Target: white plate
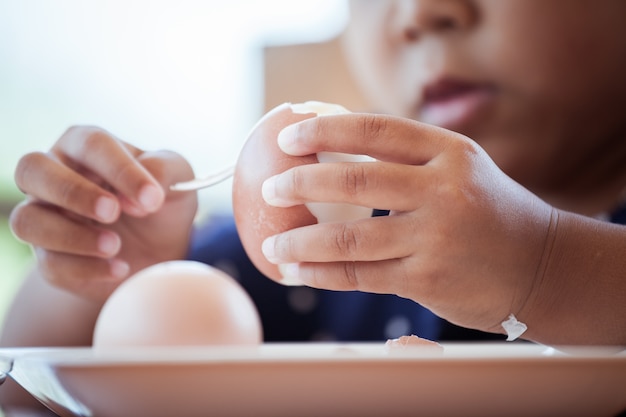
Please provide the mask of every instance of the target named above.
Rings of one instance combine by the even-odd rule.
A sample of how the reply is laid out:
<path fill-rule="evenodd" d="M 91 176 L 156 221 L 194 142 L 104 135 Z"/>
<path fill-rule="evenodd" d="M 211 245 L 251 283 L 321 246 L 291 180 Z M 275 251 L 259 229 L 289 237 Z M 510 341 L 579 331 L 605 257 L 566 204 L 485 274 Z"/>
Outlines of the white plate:
<path fill-rule="evenodd" d="M 626 409 L 626 352 L 615 353 L 602 349 L 572 349 L 565 353 L 538 345 L 521 343 L 499 344 L 444 344 L 443 354 L 418 348 L 397 354 L 390 353 L 382 344 L 267 344 L 254 348 L 193 348 L 126 350 L 99 353 L 87 348 L 0 350 L 0 355 L 14 357 L 12 377 L 51 409 L 62 416 L 80 415 L 98 417 L 143 416 L 157 417 L 258 416 L 453 416 L 615 416 Z"/>

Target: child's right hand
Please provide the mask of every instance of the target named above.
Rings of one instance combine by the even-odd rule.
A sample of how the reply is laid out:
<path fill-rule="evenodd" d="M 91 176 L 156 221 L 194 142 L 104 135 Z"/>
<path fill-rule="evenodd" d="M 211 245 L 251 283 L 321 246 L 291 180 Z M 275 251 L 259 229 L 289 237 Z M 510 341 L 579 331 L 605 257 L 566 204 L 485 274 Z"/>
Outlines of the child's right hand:
<path fill-rule="evenodd" d="M 92 127 L 73 127 L 66 131 L 47 153 L 36 152 L 25 155 L 19 162 L 15 174 L 16 184 L 28 196 L 12 213 L 10 222 L 14 235 L 33 246 L 39 274 L 52 284 L 97 301 L 102 301 L 129 275 L 149 265 L 167 260 L 183 258 L 188 248 L 193 219 L 197 208 L 196 193 L 169 192 L 169 184 L 193 178 L 193 170 L 182 157 L 171 152 L 146 152 L 120 140 L 103 130 Z"/>

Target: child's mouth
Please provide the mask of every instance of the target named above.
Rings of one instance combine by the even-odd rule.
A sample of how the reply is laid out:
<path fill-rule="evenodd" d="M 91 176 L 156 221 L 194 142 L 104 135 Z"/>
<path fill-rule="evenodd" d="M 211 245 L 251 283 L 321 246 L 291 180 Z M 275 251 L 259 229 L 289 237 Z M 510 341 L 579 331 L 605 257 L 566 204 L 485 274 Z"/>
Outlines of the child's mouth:
<path fill-rule="evenodd" d="M 453 130 L 461 130 L 476 118 L 480 110 L 492 101 L 494 97 L 494 89 L 491 85 L 464 82 L 450 79 L 442 79 L 434 83 L 428 85 L 424 88 L 420 116 L 420 121 Z"/>

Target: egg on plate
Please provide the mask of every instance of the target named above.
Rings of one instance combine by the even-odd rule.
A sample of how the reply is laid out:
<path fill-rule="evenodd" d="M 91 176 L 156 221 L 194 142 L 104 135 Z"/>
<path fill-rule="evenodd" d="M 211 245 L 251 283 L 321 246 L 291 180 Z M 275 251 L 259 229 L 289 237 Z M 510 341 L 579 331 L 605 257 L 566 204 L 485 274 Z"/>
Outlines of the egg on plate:
<path fill-rule="evenodd" d="M 248 294 L 232 277 L 213 267 L 193 261 L 171 261 L 157 264 L 140 271 L 121 284 L 106 301 L 97 319 L 93 337 L 93 348 L 98 349 L 114 347 L 176 346 L 230 345 L 256 345 L 262 343 L 262 326 L 257 310 Z"/>

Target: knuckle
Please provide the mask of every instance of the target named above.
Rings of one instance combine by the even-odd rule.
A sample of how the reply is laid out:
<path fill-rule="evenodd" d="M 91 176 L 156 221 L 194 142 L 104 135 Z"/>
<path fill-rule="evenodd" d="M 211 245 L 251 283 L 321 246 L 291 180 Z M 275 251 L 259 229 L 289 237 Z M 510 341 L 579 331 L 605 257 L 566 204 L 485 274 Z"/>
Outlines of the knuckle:
<path fill-rule="evenodd" d="M 183 171 L 186 176 L 193 179 L 193 169 L 189 163 L 178 153 L 167 150 L 159 150 L 151 152 L 144 153 L 138 160 L 141 164 L 159 183 L 163 183 L 170 169 L 174 167 Z"/>
<path fill-rule="evenodd" d="M 366 138 L 371 140 L 375 140 L 379 139 L 383 135 L 387 128 L 387 119 L 379 115 L 373 114 L 367 114 L 362 119 L 362 126 L 361 126 L 363 138 Z"/>
<path fill-rule="evenodd" d="M 457 140 L 454 141 L 452 146 L 455 151 L 460 157 L 467 158 L 473 158 L 481 152 L 479 147 L 477 143 L 470 139 L 461 135 Z"/>
<path fill-rule="evenodd" d="M 342 184 L 343 192 L 350 196 L 357 196 L 367 188 L 367 176 L 363 164 L 355 163 L 344 166 L 341 178 L 342 178 Z"/>
<path fill-rule="evenodd" d="M 75 133 L 79 134 L 83 145 L 80 149 L 80 153 L 82 153 L 79 157 L 84 157 L 89 156 L 86 154 L 97 154 L 100 150 L 104 148 L 109 141 L 114 140 L 103 130 L 96 127 L 84 127 L 76 128 Z"/>
<path fill-rule="evenodd" d="M 339 225 L 336 233 L 335 234 L 335 239 L 334 243 L 336 251 L 343 257 L 349 260 L 354 259 L 359 249 L 360 233 L 358 227 L 350 223 L 348 224 L 343 224 Z"/>
<path fill-rule="evenodd" d="M 112 177 L 111 180 L 113 184 L 131 184 L 136 182 L 135 177 L 136 170 L 136 166 L 131 163 L 120 163 L 112 173 Z"/>
<path fill-rule="evenodd" d="M 75 183 L 67 181 L 58 185 L 58 191 L 57 195 L 59 204 L 62 207 L 70 207 L 78 201 L 79 201 L 83 195 L 82 189 Z"/>
<path fill-rule="evenodd" d="M 346 290 L 355 290 L 359 288 L 359 280 L 357 272 L 356 263 L 354 262 L 345 262 L 343 265 L 343 270 L 345 278 Z"/>
<path fill-rule="evenodd" d="M 77 168 L 82 165 L 77 161 L 88 161 L 90 156 L 99 155 L 105 147 L 108 141 L 115 140 L 104 130 L 95 126 L 84 126 L 71 126 L 65 131 L 51 149 L 50 152 L 56 159 L 73 168 Z"/>
<path fill-rule="evenodd" d="M 456 201 L 460 192 L 460 187 L 457 182 L 449 181 L 441 181 L 434 186 L 433 190 L 436 196 L 443 201 Z"/>
<path fill-rule="evenodd" d="M 62 138 L 67 136 L 78 135 L 84 135 L 89 132 L 95 130 L 99 129 L 98 128 L 88 125 L 73 125 L 69 127 L 68 127 L 62 136 L 61 135 Z"/>
<path fill-rule="evenodd" d="M 107 130 L 104 129 L 98 126 L 79 126 L 70 128 L 62 137 L 59 142 L 66 140 L 80 144 L 80 150 L 84 153 L 93 153 L 93 152 L 115 146 L 125 149 L 128 153 L 133 153 L 139 150 L 131 145 L 124 142 L 117 138 Z"/>
<path fill-rule="evenodd" d="M 302 195 L 305 190 L 307 190 L 307 178 L 301 169 L 294 168 L 288 171 L 289 175 L 288 188 L 281 191 L 289 192 L 293 192 L 300 196 Z"/>
<path fill-rule="evenodd" d="M 441 202 L 450 208 L 450 214 L 459 212 L 459 210 L 468 209 L 477 204 L 476 197 L 472 192 L 470 187 L 465 184 L 454 181 L 450 181 L 448 182 L 443 182 L 437 185 L 434 194 L 439 200 Z"/>
<path fill-rule="evenodd" d="M 327 138 L 329 133 L 327 128 L 326 119 L 322 117 L 316 117 L 313 119 L 311 119 L 310 123 L 299 123 L 298 125 L 299 129 L 303 129 L 304 126 L 312 126 L 312 131 L 310 132 L 314 138 Z M 307 132 L 301 132 L 305 134 Z"/>

